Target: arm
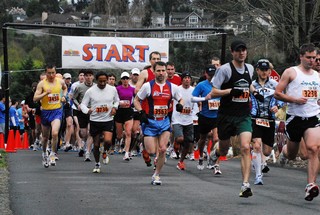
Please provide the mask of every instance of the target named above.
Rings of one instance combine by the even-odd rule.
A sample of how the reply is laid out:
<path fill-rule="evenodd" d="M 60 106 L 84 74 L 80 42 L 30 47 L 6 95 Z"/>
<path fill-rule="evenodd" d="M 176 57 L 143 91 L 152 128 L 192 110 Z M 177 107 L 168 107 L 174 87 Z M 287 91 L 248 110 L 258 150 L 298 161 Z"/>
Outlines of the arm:
<path fill-rule="evenodd" d="M 284 92 L 284 91 L 290 82 L 294 79 L 296 75 L 295 71 L 291 68 L 289 68 L 285 70 L 280 79 L 279 83 L 276 88 L 275 91 L 274 97 L 277 99 L 282 101 L 291 103 L 304 104 L 307 102 L 307 99 L 303 97 L 297 98 L 290 96 L 286 95 Z"/>
<path fill-rule="evenodd" d="M 51 91 L 49 88 L 45 93 L 43 90 L 43 81 L 41 81 L 37 86 L 37 88 L 34 95 L 33 100 L 35 102 L 40 101 L 42 98 L 52 92 Z"/>
<path fill-rule="evenodd" d="M 63 94 L 62 99 L 61 97 L 61 102 L 64 103 L 67 101 L 67 97 L 66 99 L 67 93 L 67 87 L 64 81 L 62 80 L 60 80 L 62 86 Z"/>
<path fill-rule="evenodd" d="M 141 111 L 142 109 L 140 101 L 141 101 L 139 97 L 136 95 L 134 99 L 134 106 L 137 111 Z"/>
<path fill-rule="evenodd" d="M 135 94 L 137 94 L 137 93 L 141 88 L 145 81 L 147 80 L 148 76 L 147 70 L 142 70 L 140 74 L 138 80 L 136 84 L 135 90 Z"/>
<path fill-rule="evenodd" d="M 80 105 L 81 111 L 85 114 L 91 114 L 93 112 L 92 109 L 87 107 L 90 101 L 90 96 L 88 92 L 88 90 L 85 94 L 83 99 Z"/>

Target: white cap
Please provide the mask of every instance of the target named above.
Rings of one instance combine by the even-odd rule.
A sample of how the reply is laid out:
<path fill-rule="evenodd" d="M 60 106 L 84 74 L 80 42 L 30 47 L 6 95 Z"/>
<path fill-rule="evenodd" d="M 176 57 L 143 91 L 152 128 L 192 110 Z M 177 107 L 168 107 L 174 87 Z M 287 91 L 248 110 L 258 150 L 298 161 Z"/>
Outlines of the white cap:
<path fill-rule="evenodd" d="M 70 73 L 66 73 L 62 75 L 64 76 L 63 77 L 64 79 L 71 78 L 71 74 Z"/>
<path fill-rule="evenodd" d="M 121 78 L 126 77 L 128 77 L 129 79 L 130 76 L 128 72 L 124 72 L 121 74 Z"/>
<path fill-rule="evenodd" d="M 25 104 L 25 100 L 22 100 L 21 103 L 21 105 L 24 105 Z"/>
<path fill-rule="evenodd" d="M 137 68 L 133 68 L 131 71 L 132 76 L 133 74 L 137 74 L 140 75 L 140 70 Z"/>

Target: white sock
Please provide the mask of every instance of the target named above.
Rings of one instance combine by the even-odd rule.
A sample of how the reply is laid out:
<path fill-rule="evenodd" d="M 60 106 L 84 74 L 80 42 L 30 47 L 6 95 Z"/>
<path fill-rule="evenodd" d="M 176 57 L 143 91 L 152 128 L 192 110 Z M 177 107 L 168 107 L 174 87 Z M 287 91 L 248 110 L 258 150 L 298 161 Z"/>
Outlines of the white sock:
<path fill-rule="evenodd" d="M 257 153 L 253 151 L 252 154 L 252 162 L 256 173 L 256 177 L 260 175 L 261 175 L 261 153 Z"/>

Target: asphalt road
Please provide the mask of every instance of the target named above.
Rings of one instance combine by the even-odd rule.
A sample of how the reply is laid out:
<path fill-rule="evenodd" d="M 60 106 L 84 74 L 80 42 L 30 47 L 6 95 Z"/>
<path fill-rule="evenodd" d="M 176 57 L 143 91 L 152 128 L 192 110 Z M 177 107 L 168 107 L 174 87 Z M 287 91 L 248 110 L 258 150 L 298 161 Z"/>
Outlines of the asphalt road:
<path fill-rule="evenodd" d="M 75 152 L 60 152 L 57 166 L 46 169 L 41 165 L 41 152 L 25 151 L 9 154 L 10 188 L 10 206 L 14 215 L 73 215 L 90 214 L 94 215 L 129 214 L 149 215 L 154 214 L 205 214 L 300 214 L 319 214 L 319 207 L 320 197 L 316 198 L 311 202 L 304 201 L 304 190 L 306 183 L 306 174 L 305 170 L 288 169 L 272 165 L 270 172 L 264 176 L 264 186 L 253 185 L 254 175 L 251 176 L 251 184 L 254 196 L 246 199 L 238 197 L 241 184 L 240 159 L 234 159 L 222 162 L 221 167 L 223 175 L 219 177 L 215 176 L 207 169 L 200 171 L 196 169 L 196 162 L 186 161 L 186 171 L 180 171 L 176 169 L 177 160 L 169 159 L 160 176 L 163 183 L 160 187 L 150 185 L 153 170 L 145 165 L 142 158 L 138 157 L 129 162 L 122 161 L 122 155 L 112 155 L 109 164 L 103 165 L 101 174 L 92 174 L 94 162 L 84 162 L 83 158 L 79 158 Z"/>

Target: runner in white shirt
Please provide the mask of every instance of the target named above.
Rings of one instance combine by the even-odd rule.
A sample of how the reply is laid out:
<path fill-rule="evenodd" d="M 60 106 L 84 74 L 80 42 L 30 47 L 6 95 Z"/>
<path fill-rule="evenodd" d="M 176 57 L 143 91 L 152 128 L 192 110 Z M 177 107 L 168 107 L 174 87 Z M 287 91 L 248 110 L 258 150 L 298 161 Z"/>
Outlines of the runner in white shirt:
<path fill-rule="evenodd" d="M 185 170 L 185 165 L 184 160 L 189 151 L 193 141 L 193 134 L 194 130 L 193 125 L 193 107 L 197 105 L 197 104 L 191 102 L 192 94 L 194 87 L 191 86 L 191 74 L 188 72 L 184 72 L 181 77 L 182 79 L 182 85 L 178 86 L 178 88 L 184 101 L 184 106 L 182 112 L 176 112 L 176 105 L 178 102 L 174 100 L 172 119 L 172 124 L 175 143 L 182 147 L 181 154 L 177 167 L 180 170 Z"/>
<path fill-rule="evenodd" d="M 100 145 L 100 135 L 103 135 L 104 144 L 103 161 L 104 164 L 107 164 L 109 160 L 107 154 L 108 149 L 112 143 L 112 133 L 114 128 L 113 117 L 116 113 L 119 103 L 119 97 L 116 88 L 107 84 L 108 79 L 108 75 L 104 72 L 97 72 L 96 77 L 97 85 L 91 87 L 85 94 L 81 104 L 81 108 L 82 112 L 86 114 L 90 114 L 90 133 L 93 138 L 94 146 L 94 156 L 96 163 L 95 167 L 93 170 L 94 173 L 100 173 L 100 163 L 99 161 L 100 153 L 99 149 Z M 90 109 L 88 107 L 90 103 Z"/>

